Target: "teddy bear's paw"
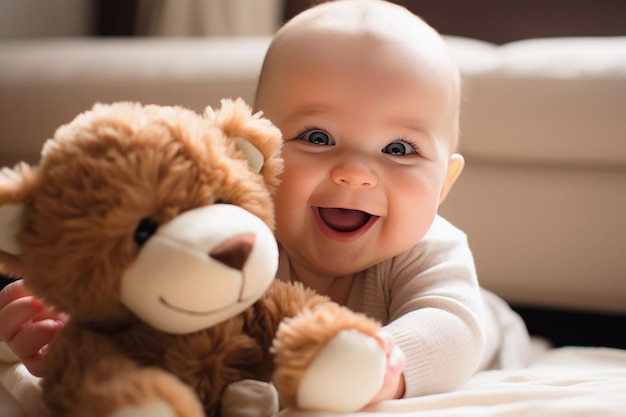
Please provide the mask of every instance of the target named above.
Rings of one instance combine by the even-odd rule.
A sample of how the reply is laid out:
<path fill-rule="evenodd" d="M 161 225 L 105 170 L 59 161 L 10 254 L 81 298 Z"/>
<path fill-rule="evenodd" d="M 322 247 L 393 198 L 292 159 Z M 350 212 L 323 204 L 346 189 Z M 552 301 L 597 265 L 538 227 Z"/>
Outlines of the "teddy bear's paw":
<path fill-rule="evenodd" d="M 179 417 L 170 404 L 164 401 L 157 401 L 146 404 L 135 406 L 127 406 L 118 410 L 108 417 Z"/>
<path fill-rule="evenodd" d="M 296 396 L 297 408 L 305 410 L 320 410 L 341 413 L 352 412 L 362 409 L 376 395 L 381 388 L 384 380 L 386 365 L 386 356 L 376 339 L 356 330 L 343 330 L 335 336 L 319 351 L 300 381 Z"/>
<path fill-rule="evenodd" d="M 374 398 L 382 383 L 383 377 L 369 375 L 384 373 L 385 363 L 385 355 L 377 337 L 381 327 L 377 321 L 331 302 L 327 302 L 312 308 L 305 309 L 295 316 L 283 321 L 280 325 L 273 343 L 272 350 L 276 367 L 273 377 L 273 381 L 280 395 L 281 404 L 286 408 L 313 409 L 328 411 L 358 410 Z"/>

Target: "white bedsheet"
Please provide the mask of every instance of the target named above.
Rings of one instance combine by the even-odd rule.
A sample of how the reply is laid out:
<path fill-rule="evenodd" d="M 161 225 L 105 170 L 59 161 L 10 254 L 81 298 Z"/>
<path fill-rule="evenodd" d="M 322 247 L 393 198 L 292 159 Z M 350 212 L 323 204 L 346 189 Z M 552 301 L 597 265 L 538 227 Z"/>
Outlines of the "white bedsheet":
<path fill-rule="evenodd" d="M 477 374 L 460 390 L 450 393 L 410 399 L 387 401 L 361 412 L 350 414 L 349 417 L 406 417 L 410 416 L 429 417 L 542 417 L 626 417 L 626 350 L 603 348 L 573 347 L 547 349 L 540 353 L 530 366 L 525 369 L 486 371 Z M 22 365 L 2 365 L 0 372 L 0 417 L 42 417 L 37 389 L 37 380 L 29 375 Z M 278 417 L 329 417 L 333 414 L 283 410 Z"/>
<path fill-rule="evenodd" d="M 479 373 L 461 389 L 451 393 L 384 402 L 363 412 L 351 414 L 355 417 L 382 416 L 405 417 L 418 415 L 422 417 L 494 417 L 498 416 L 517 417 L 541 416 L 560 417 L 587 416 L 592 417 L 626 417 L 626 351 L 614 349 L 567 347 L 548 350 L 526 368 L 517 370 L 487 371 Z M 329 414 L 285 411 L 279 417 L 325 417 Z"/>

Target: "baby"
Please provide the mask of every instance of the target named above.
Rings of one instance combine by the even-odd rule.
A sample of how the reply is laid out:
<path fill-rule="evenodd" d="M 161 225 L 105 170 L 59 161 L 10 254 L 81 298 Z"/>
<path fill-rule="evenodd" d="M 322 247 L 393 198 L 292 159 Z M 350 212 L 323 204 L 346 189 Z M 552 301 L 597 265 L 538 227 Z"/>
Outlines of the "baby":
<path fill-rule="evenodd" d="M 389 362 L 385 384 L 373 401 L 451 391 L 460 386 L 477 371 L 492 366 L 517 366 L 524 363 L 528 336 L 523 322 L 497 297 L 480 289 L 466 235 L 436 213 L 463 169 L 464 159 L 457 151 L 459 131 L 460 79 L 457 67 L 440 35 L 418 17 L 398 5 L 380 0 L 339 0 L 320 4 L 296 16 L 277 32 L 266 55 L 254 105 L 283 131 L 285 168 L 276 197 L 276 236 L 281 248 L 278 280 L 299 281 L 338 302 L 381 321 L 385 325 L 379 341 L 388 354 Z M 36 374 L 46 345 L 63 323 L 24 291 L 20 283 L 15 283 L 0 292 L 0 337 Z"/>
<path fill-rule="evenodd" d="M 462 385 L 472 374 L 496 361 L 503 340 L 485 296 L 515 324 L 511 333 L 524 343 L 529 341 L 524 324 L 500 299 L 479 289 L 474 262 L 464 234 L 436 213 L 463 169 L 464 159 L 457 151 L 459 131 L 460 75 L 441 35 L 416 16 L 398 5 L 378 0 L 341 0 L 324 3 L 296 16 L 277 32 L 267 53 L 257 89 L 255 107 L 280 128 L 284 137 L 285 170 L 275 199 L 277 223 L 276 237 L 282 247 L 278 279 L 299 281 L 342 304 L 380 320 L 393 341 L 407 357 L 404 374 L 390 368 L 387 384 L 377 399 L 407 397 L 449 391 Z M 522 348 L 519 357 L 510 358 L 516 365 L 524 360 Z"/>

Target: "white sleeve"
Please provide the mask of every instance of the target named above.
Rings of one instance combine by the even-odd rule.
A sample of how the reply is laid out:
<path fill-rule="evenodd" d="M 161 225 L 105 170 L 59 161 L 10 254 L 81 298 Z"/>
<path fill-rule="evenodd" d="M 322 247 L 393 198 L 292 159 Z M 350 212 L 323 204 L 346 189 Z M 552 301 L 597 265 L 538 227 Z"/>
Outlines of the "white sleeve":
<path fill-rule="evenodd" d="M 466 382 L 476 371 L 482 359 L 486 330 L 484 305 L 477 279 L 474 262 L 465 234 L 439 216 L 419 246 L 395 258 L 389 271 L 389 324 L 384 327 L 390 332 L 407 357 L 407 366 L 405 371 L 406 397 L 451 391 Z"/>

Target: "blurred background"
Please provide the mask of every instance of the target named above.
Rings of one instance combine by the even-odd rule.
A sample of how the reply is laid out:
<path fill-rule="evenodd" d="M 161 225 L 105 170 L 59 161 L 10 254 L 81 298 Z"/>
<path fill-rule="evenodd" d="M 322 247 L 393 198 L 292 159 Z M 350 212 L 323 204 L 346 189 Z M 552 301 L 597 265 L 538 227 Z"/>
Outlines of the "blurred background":
<path fill-rule="evenodd" d="M 285 21 L 302 10 L 322 1 L 318 0 L 53 0 L 0 0 L 0 39 L 28 37 L 83 36 L 242 36 L 271 34 Z M 622 0 L 399 0 L 394 2 L 405 6 L 445 34 L 470 37 L 496 43 L 503 43 L 526 38 L 564 36 L 601 36 L 626 34 L 626 1 Z"/>
<path fill-rule="evenodd" d="M 0 0 L 0 39 L 17 38 L 91 36 L 232 36 L 271 35 L 279 25 L 284 5 L 282 0 L 53 0 Z"/>

